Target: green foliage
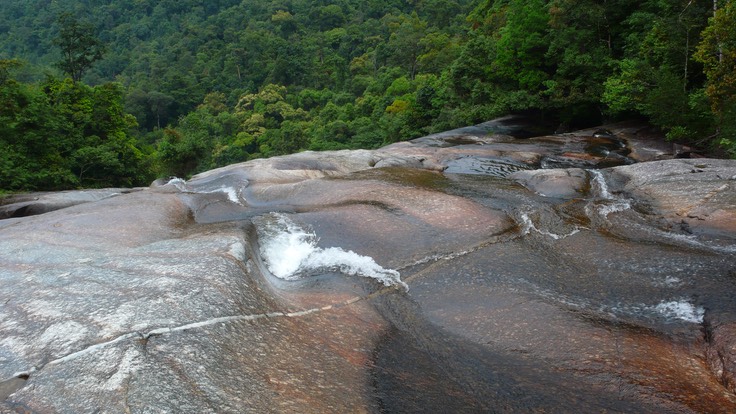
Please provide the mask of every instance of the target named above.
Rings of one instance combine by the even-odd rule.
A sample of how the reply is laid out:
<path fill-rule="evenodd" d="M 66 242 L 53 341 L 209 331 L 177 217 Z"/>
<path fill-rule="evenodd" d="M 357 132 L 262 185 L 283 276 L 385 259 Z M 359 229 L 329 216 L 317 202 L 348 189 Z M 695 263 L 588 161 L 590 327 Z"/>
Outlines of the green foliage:
<path fill-rule="evenodd" d="M 704 65 L 704 72 L 707 78 L 707 85 L 705 93 L 710 101 L 712 110 L 716 117 L 716 139 L 732 156 L 736 158 L 736 4 L 732 1 L 728 1 L 719 9 L 715 12 L 702 36 L 702 41 L 698 46 L 695 58 Z"/>
<path fill-rule="evenodd" d="M 669 139 L 703 145 L 713 133 L 713 114 L 704 103 L 702 75 L 693 59 L 697 35 L 704 27 L 712 3 L 686 1 L 669 3 L 649 1 L 626 18 L 625 23 L 636 29 L 627 34 L 623 51 L 623 58 L 618 60 L 616 70 L 605 80 L 602 101 L 607 104 L 609 113 L 614 114 L 626 113 L 644 115 L 654 124 L 666 132 Z"/>
<path fill-rule="evenodd" d="M 79 22 L 71 13 L 62 13 L 58 19 L 59 29 L 59 35 L 55 38 L 53 43 L 61 49 L 62 55 L 62 59 L 57 64 L 61 70 L 75 81 L 80 81 L 84 72 L 88 70 L 92 64 L 102 58 L 104 51 L 104 47 L 100 41 L 94 36 L 94 28 L 90 23 Z"/>
<path fill-rule="evenodd" d="M 148 181 L 145 157 L 128 131 L 137 125 L 134 118 L 123 110 L 123 91 L 121 85 L 112 83 L 91 87 L 68 79 L 62 80 L 50 77 L 39 84 L 26 84 L 17 81 L 5 72 L 0 88 L 0 98 L 3 103 L 0 107 L 0 166 L 0 188 L 7 190 L 48 190 L 80 187 L 129 186 Z M 15 62 L 0 61 L 0 68 L 6 68 Z"/>
<path fill-rule="evenodd" d="M 153 174 L 186 176 L 202 170 L 255 158 L 311 149 L 373 148 L 389 143 L 483 121 L 512 112 L 532 112 L 574 127 L 631 116 L 644 118 L 667 133 L 668 138 L 701 146 L 720 145 L 736 154 L 734 1 L 719 0 L 713 17 L 713 0 L 605 0 L 520 0 L 324 1 L 220 0 L 81 2 L 77 0 L 5 0 L 0 18 L 0 115 L 2 186 L 6 188 L 57 188 L 136 183 Z M 63 70 L 74 81 L 62 81 L 45 75 L 61 57 Z M 21 68 L 13 57 L 29 61 Z"/>

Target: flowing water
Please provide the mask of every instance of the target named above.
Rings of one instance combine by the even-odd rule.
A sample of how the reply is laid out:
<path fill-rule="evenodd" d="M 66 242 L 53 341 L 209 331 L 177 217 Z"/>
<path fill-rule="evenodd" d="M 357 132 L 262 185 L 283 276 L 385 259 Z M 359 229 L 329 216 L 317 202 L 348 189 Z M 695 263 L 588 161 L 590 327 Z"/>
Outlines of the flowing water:
<path fill-rule="evenodd" d="M 472 135 L 493 132 L 493 123 L 483 129 L 423 139 L 428 148 L 463 149 L 467 154 L 448 161 L 444 172 L 384 168 L 313 180 L 266 186 L 230 174 L 221 180 L 172 180 L 168 184 L 192 196 L 196 220 L 201 223 L 244 222 L 252 228 L 250 242 L 261 279 L 293 303 L 308 303 L 314 292 L 341 298 L 340 307 L 359 301 L 368 303 L 387 321 L 367 366 L 375 412 L 734 412 L 736 398 L 711 374 L 703 356 L 707 340 L 703 321 L 708 313 L 733 314 L 736 248 L 730 240 L 708 240 L 667 228 L 635 208 L 632 200 L 611 191 L 605 170 L 587 169 L 587 186 L 577 197 L 557 198 L 538 195 L 506 177 L 511 173 L 543 167 L 588 167 L 589 162 L 575 162 L 568 145 L 532 164 L 509 150 L 550 145 L 511 137 L 494 138 L 503 150 L 487 155 L 472 155 L 490 147 Z M 610 158 L 622 165 L 631 162 L 624 155 Z M 204 204 L 196 195 L 220 195 Z M 606 147 L 608 152 L 619 149 L 618 141 Z"/>
<path fill-rule="evenodd" d="M 634 158 L 666 156 L 633 125 L 537 137 L 527 123 L 507 118 L 373 150 L 307 152 L 237 164 L 183 179 L 160 180 L 147 189 L 25 196 L 22 203 L 4 205 L 0 251 L 3 297 L 0 312 L 0 412 L 361 412 L 736 413 L 736 209 L 736 165 L 723 160 L 678 160 L 631 164 Z"/>
<path fill-rule="evenodd" d="M 274 213 L 254 219 L 258 233 L 260 248 L 260 254 L 271 274 L 285 280 L 296 280 L 310 275 L 336 271 L 348 275 L 372 278 L 380 282 L 385 286 L 399 285 L 407 289 L 409 288 L 401 279 L 398 271 L 381 267 L 370 257 L 360 255 L 350 250 L 346 251 L 338 247 L 318 248 L 318 238 L 315 233 L 304 229 L 296 224 L 284 214 Z"/>

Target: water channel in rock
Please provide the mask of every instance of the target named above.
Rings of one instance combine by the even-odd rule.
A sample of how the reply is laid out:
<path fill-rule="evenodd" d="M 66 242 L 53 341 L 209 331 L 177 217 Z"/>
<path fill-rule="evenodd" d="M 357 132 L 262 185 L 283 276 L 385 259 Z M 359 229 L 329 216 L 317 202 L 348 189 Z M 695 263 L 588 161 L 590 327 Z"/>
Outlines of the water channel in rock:
<path fill-rule="evenodd" d="M 659 412 L 689 408 L 729 412 L 736 399 L 707 376 L 698 347 L 703 346 L 706 311 L 733 313 L 734 240 L 705 241 L 682 232 L 666 230 L 632 208 L 632 201 L 612 194 L 600 168 L 632 163 L 625 155 L 591 161 L 585 151 L 600 155 L 602 147 L 589 145 L 570 157 L 572 144 L 501 136 L 490 126 L 482 133 L 492 137 L 490 143 L 471 135 L 440 135 L 419 140 L 419 145 L 463 152 L 445 163 L 444 172 L 384 168 L 327 178 L 318 183 L 290 185 L 286 193 L 267 196 L 248 188 L 243 192 L 247 205 L 279 211 L 253 219 L 262 249 L 273 249 L 273 238 L 292 245 L 278 247 L 291 270 L 285 271 L 276 263 L 267 264 L 262 270 L 284 280 L 300 280 L 299 288 L 286 287 L 296 297 L 299 289 L 336 289 L 329 284 L 347 275 L 366 276 L 382 283 L 359 282 L 361 295 L 375 295 L 369 301 L 390 324 L 374 351 L 370 372 L 379 410 L 390 412 L 462 411 L 495 412 L 564 411 L 572 407 L 584 411 Z M 574 197 L 548 197 L 532 192 L 507 177 L 516 172 L 543 167 L 581 168 L 585 183 Z M 537 165 L 524 158 L 530 152 L 539 152 L 539 145 L 556 149 L 542 155 Z M 713 399 L 708 407 L 691 405 L 706 390 Z M 375 291 L 387 284 L 398 288 L 376 295 Z M 618 139 L 608 149 L 623 149 Z M 203 213 L 202 221 L 219 221 Z M 474 206 L 457 206 L 459 199 Z"/>

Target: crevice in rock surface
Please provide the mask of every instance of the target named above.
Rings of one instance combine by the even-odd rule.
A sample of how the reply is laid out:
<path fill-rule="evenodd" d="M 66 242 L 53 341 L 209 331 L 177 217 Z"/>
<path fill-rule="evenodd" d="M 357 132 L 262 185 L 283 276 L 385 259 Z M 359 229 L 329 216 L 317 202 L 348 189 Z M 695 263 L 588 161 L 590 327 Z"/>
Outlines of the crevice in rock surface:
<path fill-rule="evenodd" d="M 723 316 L 707 310 L 704 317 L 703 323 L 703 327 L 705 343 L 705 356 L 708 366 L 713 374 L 724 387 L 731 393 L 736 394 L 736 321 L 724 321 L 720 320 Z"/>
<path fill-rule="evenodd" d="M 5 400 L 11 395 L 26 385 L 26 383 L 30 376 L 28 373 L 21 373 L 11 378 L 6 380 L 0 381 L 0 402 Z"/>
<path fill-rule="evenodd" d="M 0 220 L 12 218 L 20 218 L 44 214 L 50 212 L 59 210 L 78 205 L 88 203 L 95 202 L 116 196 L 142 190 L 139 188 L 122 188 L 118 189 L 99 189 L 77 190 L 57 192 L 18 194 L 0 196 Z"/>
<path fill-rule="evenodd" d="M 392 286 L 383 288 L 371 294 L 364 296 L 355 296 L 343 301 L 314 308 L 288 311 L 276 311 L 254 314 L 225 316 L 174 326 L 161 327 L 142 332 L 135 331 L 122 334 L 110 340 L 93 344 L 79 350 L 58 358 L 50 360 L 39 366 L 34 367 L 30 370 L 16 375 L 15 377 L 0 383 L 0 397 L 8 395 L 19 388 L 15 388 L 7 395 L 2 394 L 7 384 L 7 390 L 18 384 L 22 387 L 32 372 L 40 371 L 47 366 L 62 364 L 91 353 L 103 350 L 106 347 L 128 340 L 138 340 L 144 348 L 152 338 L 187 331 L 205 328 L 219 324 L 225 324 L 234 322 L 264 320 L 278 318 L 298 318 L 321 312 L 328 311 L 353 304 L 400 288 L 400 286 Z"/>

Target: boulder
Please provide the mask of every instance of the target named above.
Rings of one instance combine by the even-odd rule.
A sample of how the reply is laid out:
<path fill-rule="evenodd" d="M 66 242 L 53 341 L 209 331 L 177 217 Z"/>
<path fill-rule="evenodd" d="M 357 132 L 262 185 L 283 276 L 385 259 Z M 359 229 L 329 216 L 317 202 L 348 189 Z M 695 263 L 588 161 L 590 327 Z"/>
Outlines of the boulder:
<path fill-rule="evenodd" d="M 663 217 L 671 227 L 678 227 L 689 233 L 736 239 L 736 163 L 732 160 L 708 159 L 677 159 L 675 160 L 650 162 L 615 168 L 611 170 L 612 191 L 635 200 L 635 206 L 639 211 L 655 216 Z"/>
<path fill-rule="evenodd" d="M 49 212 L 84 203 L 93 202 L 138 190 L 140 189 L 94 189 L 92 190 L 64 191 L 60 192 L 32 193 L 24 193 L 5 196 L 0 199 L 0 220 L 8 218 L 30 216 Z"/>
<path fill-rule="evenodd" d="M 560 169 L 542 170 L 520 171 L 512 174 L 507 178 L 517 181 L 532 191 L 546 197 L 565 198 L 569 199 L 584 196 L 587 190 L 589 177 L 585 170 L 581 169 L 572 168 L 570 169 Z"/>

